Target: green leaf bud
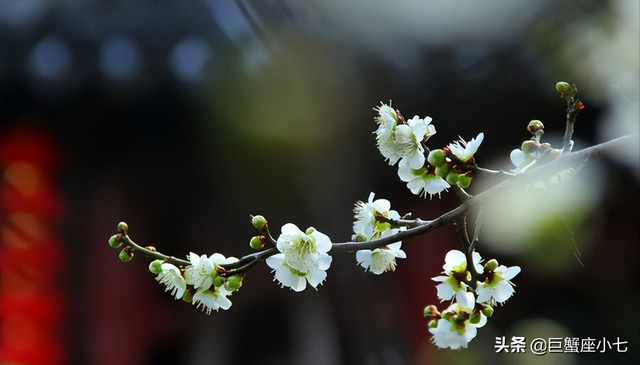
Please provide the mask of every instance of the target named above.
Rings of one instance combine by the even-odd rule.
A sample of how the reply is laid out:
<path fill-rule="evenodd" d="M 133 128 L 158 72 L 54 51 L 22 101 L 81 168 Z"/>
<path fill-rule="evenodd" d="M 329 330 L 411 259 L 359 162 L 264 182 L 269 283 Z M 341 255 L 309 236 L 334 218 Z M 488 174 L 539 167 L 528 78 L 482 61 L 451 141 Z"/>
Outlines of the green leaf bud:
<path fill-rule="evenodd" d="M 120 252 L 119 257 L 122 262 L 128 262 L 132 260 L 133 256 L 133 251 L 129 248 L 131 247 L 126 247 Z"/>
<path fill-rule="evenodd" d="M 254 227 L 259 230 L 260 230 L 264 229 L 267 225 L 268 222 L 267 221 L 262 215 L 256 215 L 251 217 L 251 222 Z"/>
<path fill-rule="evenodd" d="M 255 236 L 251 238 L 250 243 L 250 247 L 256 250 L 262 249 L 264 247 L 265 243 L 265 236 Z"/>
<path fill-rule="evenodd" d="M 149 270 L 154 274 L 160 274 L 162 271 L 162 264 L 165 262 L 162 260 L 153 260 L 149 265 Z"/>
<path fill-rule="evenodd" d="M 472 178 L 469 176 L 462 174 L 460 174 L 456 183 L 459 187 L 465 189 L 469 187 L 471 183 Z"/>
<path fill-rule="evenodd" d="M 492 272 L 496 270 L 498 268 L 499 264 L 497 260 L 496 259 L 492 259 L 485 263 L 484 268 L 488 271 Z"/>
<path fill-rule="evenodd" d="M 118 248 L 122 246 L 123 242 L 122 241 L 122 236 L 119 234 L 117 234 L 110 237 L 108 242 L 109 242 L 110 247 L 114 248 Z"/>
<path fill-rule="evenodd" d="M 427 158 L 427 161 L 432 165 L 437 167 L 445 163 L 445 152 L 441 149 L 434 149 L 436 150 L 431 150 Z"/>

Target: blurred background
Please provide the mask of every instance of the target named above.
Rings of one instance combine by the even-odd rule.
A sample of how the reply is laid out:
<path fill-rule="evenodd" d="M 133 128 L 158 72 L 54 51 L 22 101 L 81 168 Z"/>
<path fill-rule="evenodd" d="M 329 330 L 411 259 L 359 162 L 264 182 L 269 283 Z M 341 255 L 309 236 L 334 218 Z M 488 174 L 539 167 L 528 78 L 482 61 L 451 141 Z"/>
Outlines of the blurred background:
<path fill-rule="evenodd" d="M 639 3 L 635 0 L 601 1 L 288 1 L 204 0 L 190 1 L 103 1 L 1 0 L 0 5 L 0 364 L 194 364 L 632 364 L 640 360 L 638 187 Z M 281 225 L 292 221 L 303 229 L 312 225 L 339 243 L 350 240 L 353 204 L 374 192 L 401 213 L 430 220 L 459 204 L 454 193 L 430 200 L 414 197 L 375 149 L 373 106 L 389 101 L 406 116 L 431 116 L 438 132 L 428 144 L 439 148 L 462 136 L 466 141 L 483 131 L 486 137 L 475 160 L 483 167 L 510 170 L 509 153 L 528 137 L 525 128 L 530 119 L 539 119 L 546 125 L 545 141 L 559 145 L 564 130 L 565 106 L 553 87 L 560 80 L 576 83 L 586 107 L 578 117 L 575 135 L 576 149 L 632 133 L 624 146 L 581 168 L 569 190 L 512 200 L 507 191 L 490 212 L 478 248 L 483 257 L 522 267 L 514 297 L 499 309 L 465 351 L 440 350 L 431 343 L 422 308 L 438 302 L 432 278 L 441 272 L 445 253 L 459 245 L 452 226 L 402 242 L 409 259 L 399 260 L 396 272 L 376 276 L 357 268 L 354 255 L 335 256 L 325 285 L 299 293 L 279 288 L 266 264 L 250 270 L 230 309 L 208 316 L 186 303 L 173 300 L 149 273 L 144 256 L 124 265 L 106 243 L 120 221 L 128 222 L 132 240 L 182 258 L 189 252 L 241 256 L 250 252 L 248 241 L 255 233 L 248 214 L 264 214 L 277 234 Z M 532 355 L 495 353 L 496 337 L 594 339 L 598 342 L 624 342 L 625 353 L 602 345 L 596 353 Z"/>

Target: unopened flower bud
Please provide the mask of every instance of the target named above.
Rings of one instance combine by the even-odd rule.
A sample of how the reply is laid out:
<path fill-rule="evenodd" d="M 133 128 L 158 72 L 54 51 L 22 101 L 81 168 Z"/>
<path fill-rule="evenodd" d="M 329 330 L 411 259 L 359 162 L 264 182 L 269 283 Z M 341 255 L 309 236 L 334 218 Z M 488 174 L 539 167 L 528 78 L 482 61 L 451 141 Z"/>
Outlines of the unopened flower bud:
<path fill-rule="evenodd" d="M 218 275 L 214 274 L 212 274 L 212 283 L 215 287 L 219 287 L 223 285 L 224 283 L 224 279 Z"/>
<path fill-rule="evenodd" d="M 119 257 L 122 262 L 128 262 L 132 260 L 133 256 L 133 251 L 129 248 L 131 247 L 126 247 L 120 252 Z"/>
<path fill-rule="evenodd" d="M 481 319 L 481 315 L 480 312 L 478 312 L 474 311 L 470 316 L 469 318 L 469 322 L 472 324 L 476 324 L 480 323 Z"/>
<path fill-rule="evenodd" d="M 449 172 L 449 167 L 445 164 L 438 166 L 435 169 L 435 174 L 445 179 Z"/>
<path fill-rule="evenodd" d="M 153 260 L 149 265 L 149 270 L 154 274 L 160 274 L 162 271 L 162 264 L 165 262 L 162 260 Z"/>
<path fill-rule="evenodd" d="M 571 95 L 577 93 L 577 89 L 570 85 L 569 83 L 565 82 L 558 82 L 556 85 L 556 89 L 560 94 L 562 98 L 566 95 Z"/>
<path fill-rule="evenodd" d="M 423 311 L 423 316 L 427 319 L 441 316 L 435 305 L 429 305 L 425 307 Z"/>
<path fill-rule="evenodd" d="M 193 293 L 189 290 L 185 290 L 185 291 L 182 297 L 182 300 L 186 302 L 191 303 L 193 298 Z"/>
<path fill-rule="evenodd" d="M 472 178 L 466 175 L 460 174 L 456 183 L 459 187 L 465 189 L 469 187 L 471 182 Z"/>
<path fill-rule="evenodd" d="M 446 320 L 450 320 L 452 316 L 454 313 L 450 311 L 446 311 L 441 314 L 441 318 Z"/>
<path fill-rule="evenodd" d="M 114 248 L 118 248 L 122 246 L 122 236 L 119 234 L 118 234 L 111 236 L 109 239 L 109 243 L 110 247 Z"/>
<path fill-rule="evenodd" d="M 539 120 L 531 120 L 527 126 L 527 130 L 533 135 L 540 135 L 544 133 L 544 127 L 543 123 Z"/>
<path fill-rule="evenodd" d="M 119 233 L 127 234 L 128 229 L 128 225 L 124 222 L 120 222 L 117 227 L 118 234 Z"/>
<path fill-rule="evenodd" d="M 492 316 L 494 312 L 494 308 L 492 306 L 488 305 L 487 305 L 482 309 L 482 313 L 487 317 L 491 317 Z"/>
<path fill-rule="evenodd" d="M 428 324 L 428 328 L 437 328 L 437 323 L 439 322 L 435 319 L 431 319 L 433 320 L 430 320 Z"/>
<path fill-rule="evenodd" d="M 226 279 L 224 285 L 227 290 L 234 291 L 238 290 L 242 286 L 243 276 L 241 275 L 235 275 Z"/>
<path fill-rule="evenodd" d="M 361 233 L 358 234 L 354 236 L 354 241 L 357 242 L 363 242 L 367 241 L 367 236 L 365 234 Z"/>
<path fill-rule="evenodd" d="M 534 140 L 527 140 L 527 141 L 522 142 L 521 149 L 525 155 L 531 155 L 535 153 L 536 151 L 540 149 L 540 143 Z"/>
<path fill-rule="evenodd" d="M 265 243 L 265 237 L 263 236 L 255 236 L 251 238 L 250 243 L 250 247 L 251 247 L 256 250 L 258 250 L 264 247 Z"/>
<path fill-rule="evenodd" d="M 445 160 L 445 152 L 441 149 L 430 150 L 428 157 L 427 156 L 427 161 L 432 165 L 437 167 L 443 164 Z"/>
<path fill-rule="evenodd" d="M 447 174 L 446 181 L 451 185 L 453 185 L 457 183 L 458 182 L 459 174 L 455 172 L 452 171 Z"/>
<path fill-rule="evenodd" d="M 261 215 L 256 215 L 251 217 L 251 222 L 254 227 L 259 230 L 260 230 L 264 229 L 267 225 L 267 220 Z"/>
<path fill-rule="evenodd" d="M 496 259 L 492 259 L 485 263 L 484 267 L 487 271 L 491 272 L 495 271 L 498 267 L 499 265 Z"/>

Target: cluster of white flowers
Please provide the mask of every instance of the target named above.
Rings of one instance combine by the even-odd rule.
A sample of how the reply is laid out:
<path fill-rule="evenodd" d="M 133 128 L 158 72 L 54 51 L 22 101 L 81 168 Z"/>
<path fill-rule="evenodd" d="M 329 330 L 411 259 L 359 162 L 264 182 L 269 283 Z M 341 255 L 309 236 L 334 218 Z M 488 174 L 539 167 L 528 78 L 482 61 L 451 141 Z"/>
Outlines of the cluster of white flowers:
<path fill-rule="evenodd" d="M 482 264 L 483 260 L 479 253 L 452 250 L 446 254 L 443 275 L 434 277 L 439 300 L 451 302 L 441 314 L 433 304 L 425 308 L 425 316 L 429 321 L 429 330 L 433 335 L 433 341 L 439 348 L 464 349 L 476 335 L 477 329 L 485 325 L 496 304 L 502 304 L 514 294 L 512 279 L 520 272 L 520 268 L 501 265 L 494 259 Z M 421 118 L 416 116 L 406 121 L 397 110 L 383 103 L 376 109 L 378 128 L 375 133 L 379 151 L 392 166 L 398 163 L 398 174 L 413 194 L 422 196 L 439 194 L 453 185 L 465 188 L 470 185 L 475 165 L 475 155 L 485 135 L 480 133 L 468 142 L 462 139 L 453 142 L 442 149 L 430 150 L 426 156 L 425 142 L 436 133 L 430 117 Z M 274 277 L 281 285 L 297 292 L 303 291 L 309 285 L 315 289 L 326 279 L 333 258 L 328 254 L 333 245 L 330 237 L 311 227 L 302 232 L 295 224 L 287 223 L 281 227 L 281 233 L 276 241 L 271 237 L 266 219 L 261 216 L 252 216 L 252 224 L 263 234 L 252 238 L 250 246 L 258 250 L 263 248 L 268 236 L 274 248 L 264 251 L 267 265 L 273 269 Z M 190 253 L 184 267 L 160 260 L 153 261 L 149 267 L 175 299 L 182 299 L 209 313 L 221 309 L 228 309 L 232 304 L 228 297 L 242 285 L 242 274 L 226 277 L 229 266 L 236 268 L 240 266 L 237 258 L 216 253 L 209 256 Z M 354 207 L 353 240 L 357 242 L 370 242 L 398 235 L 409 225 L 386 199 L 376 199 L 372 191 L 366 202 L 358 201 Z M 356 252 L 356 264 L 377 275 L 396 269 L 398 258 L 407 258 L 400 240 L 388 239 L 393 243 L 371 246 L 373 249 L 361 249 Z M 519 170 L 532 160 L 523 150 L 513 150 L 511 159 Z M 114 247 L 118 246 L 118 235 L 109 242 Z"/>
<path fill-rule="evenodd" d="M 219 275 L 218 270 L 221 265 L 231 264 L 239 260 L 233 257 L 226 258 L 217 252 L 208 257 L 204 255 L 200 256 L 191 252 L 188 257 L 191 264 L 183 270 L 171 263 L 155 260 L 149 266 L 150 271 L 157 274 L 156 280 L 165 285 L 166 289 L 177 299 L 183 299 L 190 302 L 200 308 L 208 314 L 221 308 L 225 310 L 230 308 L 232 303 L 227 297 L 240 287 L 241 278 L 234 277 L 230 280 Z"/>
<path fill-rule="evenodd" d="M 474 250 L 471 255 L 473 263 L 474 274 L 467 267 L 467 257 L 463 252 L 456 250 L 450 250 L 445 257 L 443 276 L 434 277 L 433 280 L 441 283 L 436 286 L 438 296 L 442 301 L 455 300 L 442 314 L 429 314 L 432 319 L 429 325 L 429 331 L 434 335 L 433 341 L 438 347 L 455 349 L 466 348 L 469 342 L 476 336 L 477 328 L 484 326 L 493 311 L 493 306 L 503 303 L 512 296 L 515 291 L 510 281 L 521 271 L 519 266 L 508 267 L 499 265 L 495 259 L 489 260 L 485 265 L 481 265 L 482 257 Z M 480 276 L 480 280 L 474 276 Z"/>
<path fill-rule="evenodd" d="M 452 304 L 445 310 L 437 321 L 435 326 L 428 328 L 433 335 L 433 341 L 438 347 L 455 349 L 466 348 L 468 344 L 477 335 L 477 329 L 485 325 L 487 321 L 487 317 L 483 313 L 476 310 L 473 293 L 467 292 L 457 294 L 456 297 L 457 302 Z"/>
<path fill-rule="evenodd" d="M 361 201 L 356 203 L 354 210 L 356 220 L 353 225 L 354 233 L 356 241 L 369 241 L 391 236 L 399 232 L 400 228 L 393 228 L 388 220 L 399 220 L 400 216 L 397 211 L 390 209 L 391 205 L 389 201 L 385 199 L 378 199 L 373 201 L 375 195 L 372 191 L 369 196 L 367 204 Z M 356 251 L 356 259 L 359 265 L 375 274 L 379 275 L 387 271 L 394 271 L 396 266 L 396 258 L 406 258 L 406 254 L 401 248 L 401 242 L 399 241 L 376 248 L 372 250 L 366 249 Z"/>
<path fill-rule="evenodd" d="M 378 107 L 373 109 L 379 113 L 375 119 L 378 124 L 378 128 L 375 133 L 379 151 L 392 166 L 398 163 L 398 175 L 402 181 L 406 182 L 412 193 L 421 196 L 433 196 L 446 190 L 454 183 L 466 188 L 469 179 L 465 178 L 465 184 L 458 183 L 460 174 L 466 176 L 466 172 L 452 172 L 452 156 L 461 164 L 473 164 L 473 158 L 485 136 L 481 133 L 475 138 L 468 142 L 461 140 L 449 144 L 441 159 L 436 164 L 433 160 L 426 161 L 424 143 L 437 132 L 430 117 L 421 118 L 416 115 L 412 119 L 405 121 L 400 112 L 383 103 Z M 445 160 L 446 155 L 450 157 Z"/>

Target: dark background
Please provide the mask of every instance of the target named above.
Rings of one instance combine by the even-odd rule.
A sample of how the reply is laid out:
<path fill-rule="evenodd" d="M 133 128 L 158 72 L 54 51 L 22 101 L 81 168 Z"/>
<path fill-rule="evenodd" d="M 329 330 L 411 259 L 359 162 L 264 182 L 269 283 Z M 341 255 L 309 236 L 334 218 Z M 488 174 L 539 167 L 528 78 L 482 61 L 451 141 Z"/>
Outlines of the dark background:
<path fill-rule="evenodd" d="M 421 308 L 438 301 L 432 277 L 440 273 L 446 251 L 459 246 L 451 226 L 404 242 L 407 260 L 399 260 L 397 272 L 376 276 L 357 268 L 353 255 L 335 256 L 325 285 L 299 293 L 278 288 L 266 264 L 250 270 L 230 309 L 207 316 L 186 303 L 173 301 L 147 270 L 148 261 L 141 256 L 124 265 L 106 244 L 120 220 L 128 222 L 133 240 L 174 256 L 217 252 L 236 257 L 249 253 L 248 240 L 256 233 L 249 223 L 248 214 L 265 214 L 275 232 L 286 222 L 315 227 L 339 243 L 350 240 L 353 204 L 372 192 L 391 201 L 393 209 L 430 220 L 457 205 L 454 193 L 428 200 L 414 197 L 375 149 L 373 107 L 389 100 L 406 116 L 431 116 L 438 132 L 428 144 L 439 148 L 462 136 L 466 141 L 484 131 L 485 139 L 476 158 L 480 166 L 510 170 L 509 153 L 527 138 L 527 121 L 540 118 L 546 126 L 545 140 L 557 145 L 564 130 L 565 106 L 553 87 L 558 80 L 575 82 L 587 107 L 579 116 L 574 137 L 577 149 L 638 130 L 638 3 L 634 1 L 426 1 L 422 2 L 170 1 L 27 1 L 0 1 L 0 142 L 6 147 L 25 135 L 38 135 L 53 146 L 44 152 L 58 196 L 56 216 L 46 220 L 58 240 L 60 269 L 51 271 L 61 299 L 50 335 L 61 356 L 34 364 L 459 364 L 612 364 L 638 362 L 638 177 L 637 134 L 629 141 L 630 150 L 595 161 L 581 170 L 578 180 L 595 183 L 587 205 L 576 205 L 568 214 L 584 266 L 574 257 L 568 231 L 540 228 L 530 240 L 515 233 L 503 241 L 527 243 L 526 249 L 510 249 L 507 255 L 490 242 L 478 246 L 483 257 L 522 267 L 515 296 L 497 311 L 466 351 L 439 350 L 431 344 Z M 496 336 L 573 337 L 628 341 L 627 353 L 553 354 L 537 357 L 494 352 Z M 14 336 L 7 301 L 13 294 L 7 270 L 3 271 L 3 338 Z M 7 233 L 16 227 L 5 205 L 2 220 Z M 28 281 L 28 270 L 19 267 L 14 273 Z M 4 149 L 3 170 L 13 157 Z M 16 361 L 0 352 L 0 362 Z"/>

